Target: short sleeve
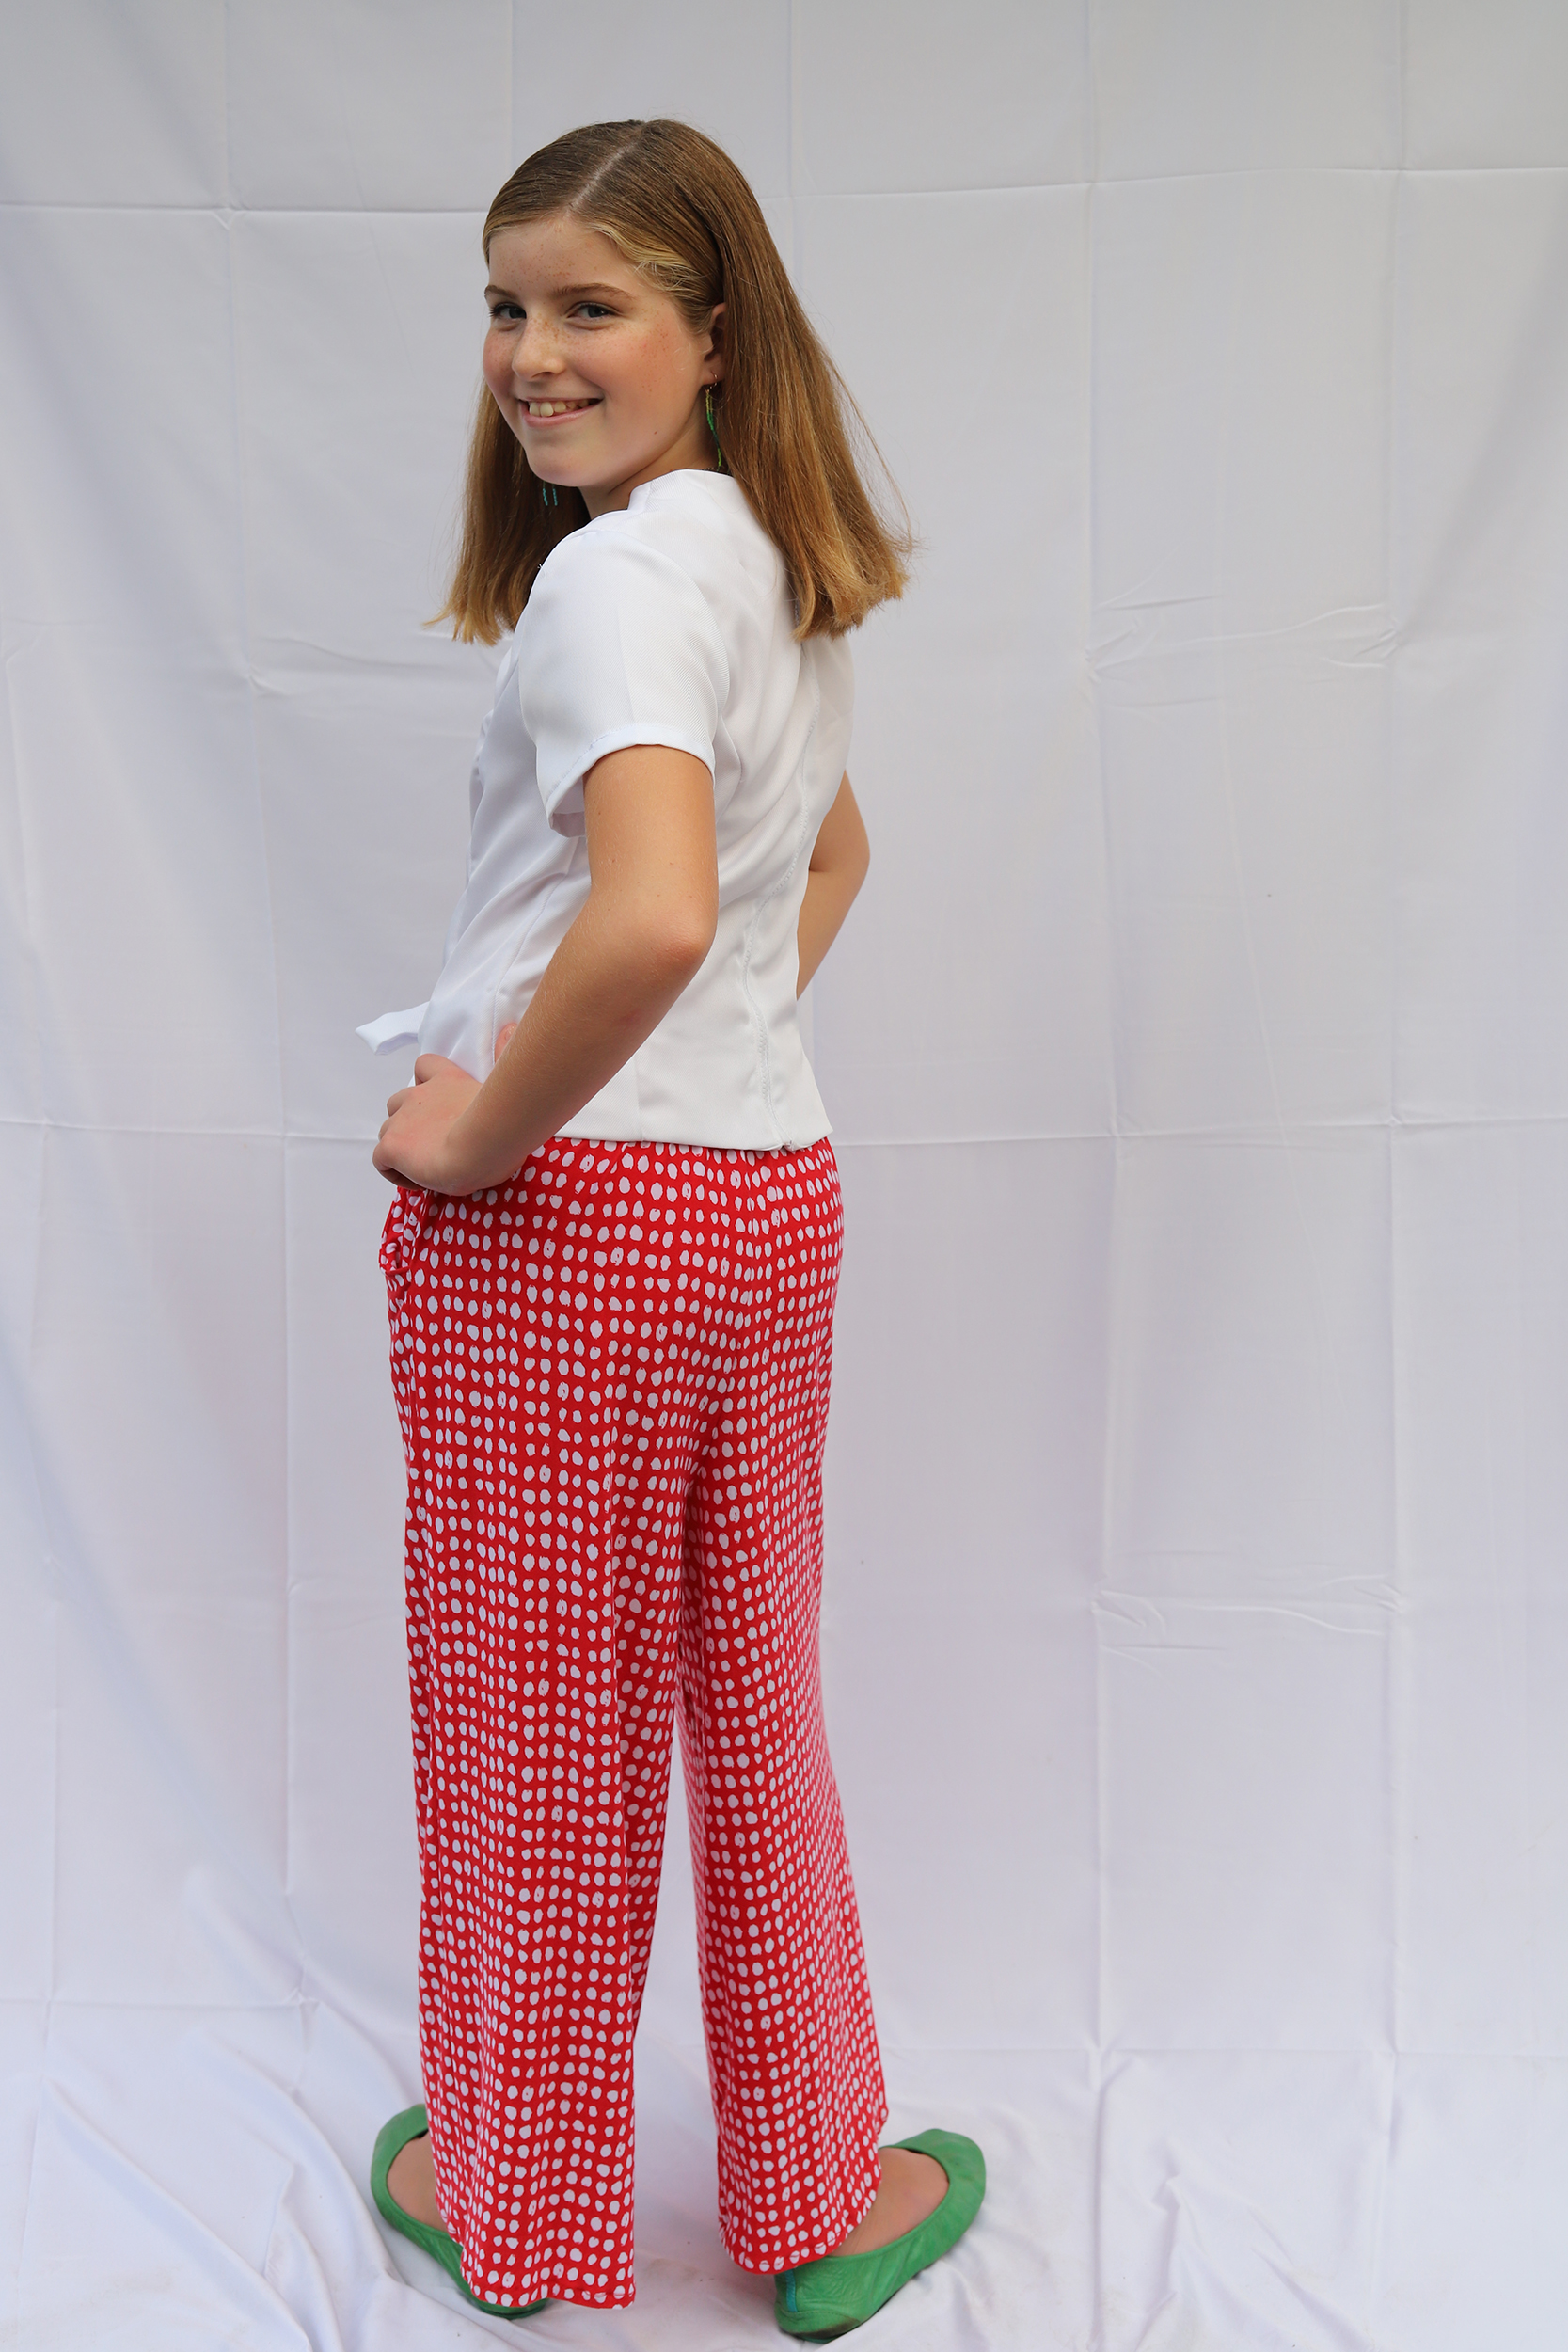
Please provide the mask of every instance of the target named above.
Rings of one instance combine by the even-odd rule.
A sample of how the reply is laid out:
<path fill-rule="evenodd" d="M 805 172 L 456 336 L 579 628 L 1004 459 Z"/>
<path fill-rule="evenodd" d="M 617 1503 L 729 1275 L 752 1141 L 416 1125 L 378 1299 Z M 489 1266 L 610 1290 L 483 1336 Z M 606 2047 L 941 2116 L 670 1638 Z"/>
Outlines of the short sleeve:
<path fill-rule="evenodd" d="M 714 770 L 716 735 L 728 692 L 728 661 L 712 609 L 688 572 L 616 517 L 608 529 L 591 525 L 561 543 L 541 570 L 517 631 L 519 689 L 523 723 L 534 746 L 539 788 L 549 824 L 558 834 L 584 833 L 582 780 L 597 760 L 616 750 L 653 744 L 688 752 Z"/>

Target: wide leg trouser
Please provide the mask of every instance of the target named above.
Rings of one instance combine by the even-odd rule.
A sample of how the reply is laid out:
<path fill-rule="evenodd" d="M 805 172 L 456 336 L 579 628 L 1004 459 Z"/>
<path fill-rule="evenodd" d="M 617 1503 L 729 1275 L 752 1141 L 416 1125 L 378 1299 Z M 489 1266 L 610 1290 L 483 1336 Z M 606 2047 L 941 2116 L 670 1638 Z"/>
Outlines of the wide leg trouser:
<path fill-rule="evenodd" d="M 672 1733 L 678 1697 L 698 1909 L 698 1957 L 719 2148 L 721 2224 L 731 2254 L 748 2270 L 784 2270 L 834 2246 L 870 2207 L 885 2101 L 839 1804 L 824 1738 L 818 1672 L 822 1458 L 841 1226 L 837 1172 L 829 1145 L 772 1153 L 559 1139 L 532 1154 L 511 1184 L 467 1200 L 400 1193 L 384 1235 L 394 1375 L 409 1473 L 406 1573 L 421 1891 L 419 2017 L 438 2198 L 476 2293 L 506 2306 L 541 2298 L 618 2305 L 632 2297 L 632 2043 L 646 1972 L 660 1867 Z"/>

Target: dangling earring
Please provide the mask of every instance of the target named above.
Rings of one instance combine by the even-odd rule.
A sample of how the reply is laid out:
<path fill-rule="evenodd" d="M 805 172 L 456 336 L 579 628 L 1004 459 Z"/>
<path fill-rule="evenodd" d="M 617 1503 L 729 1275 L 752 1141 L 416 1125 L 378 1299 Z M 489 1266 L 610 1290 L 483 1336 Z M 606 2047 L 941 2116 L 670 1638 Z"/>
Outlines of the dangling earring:
<path fill-rule="evenodd" d="M 705 386 L 705 405 L 707 427 L 714 442 L 716 453 L 716 471 L 722 473 L 727 470 L 723 453 L 715 421 L 712 385 Z"/>
<path fill-rule="evenodd" d="M 543 504 L 552 508 L 558 505 L 558 487 L 552 483 L 545 482 L 541 485 Z"/>

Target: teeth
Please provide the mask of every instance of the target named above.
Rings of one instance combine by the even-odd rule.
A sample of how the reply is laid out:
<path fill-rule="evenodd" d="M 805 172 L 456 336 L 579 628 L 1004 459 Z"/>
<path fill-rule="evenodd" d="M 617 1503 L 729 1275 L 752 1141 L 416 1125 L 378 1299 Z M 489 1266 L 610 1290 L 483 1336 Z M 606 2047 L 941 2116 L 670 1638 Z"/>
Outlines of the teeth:
<path fill-rule="evenodd" d="M 558 413 L 585 408 L 590 403 L 584 400 L 553 402 L 549 401 L 530 402 L 528 405 L 530 414 L 546 418 Z"/>

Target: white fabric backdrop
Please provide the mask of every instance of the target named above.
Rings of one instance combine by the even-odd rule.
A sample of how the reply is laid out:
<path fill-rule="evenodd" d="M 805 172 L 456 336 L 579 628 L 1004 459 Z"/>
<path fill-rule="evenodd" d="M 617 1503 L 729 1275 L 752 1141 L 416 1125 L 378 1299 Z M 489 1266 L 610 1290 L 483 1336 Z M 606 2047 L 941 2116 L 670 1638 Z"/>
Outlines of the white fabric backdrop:
<path fill-rule="evenodd" d="M 420 628 L 438 594 L 477 366 L 481 213 L 515 159 L 578 119 L 676 111 L 732 147 L 907 491 L 927 547 L 914 593 L 863 633 L 855 772 L 877 850 L 871 886 L 815 995 L 816 1047 L 850 1214 L 831 1461 L 829 1700 L 899 2127 L 942 2120 L 985 2140 L 993 2190 L 971 2240 L 875 2323 L 871 2344 L 1154 2352 L 1556 2352 L 1568 2289 L 1568 1611 L 1561 1565 L 1568 1516 L 1568 17 L 1554 0 L 9 0 L 0 20 L 4 368 L 4 1473 L 8 1612 L 1 1655 L 4 2341 L 26 2350 L 412 2352 L 494 2336 L 368 2214 L 372 2134 L 412 2094 L 414 1857 L 401 1628 L 400 1476 L 374 1251 L 386 1197 L 365 1150 L 388 1083 L 353 1025 L 425 994 L 462 868 L 467 764 L 493 660 Z M 683 1862 L 674 1851 L 641 2053 L 640 2302 L 624 2316 L 553 2310 L 531 2343 L 713 2352 L 774 2341 L 766 2288 L 731 2271 L 718 2243 Z"/>

